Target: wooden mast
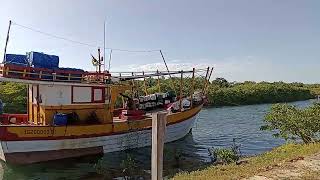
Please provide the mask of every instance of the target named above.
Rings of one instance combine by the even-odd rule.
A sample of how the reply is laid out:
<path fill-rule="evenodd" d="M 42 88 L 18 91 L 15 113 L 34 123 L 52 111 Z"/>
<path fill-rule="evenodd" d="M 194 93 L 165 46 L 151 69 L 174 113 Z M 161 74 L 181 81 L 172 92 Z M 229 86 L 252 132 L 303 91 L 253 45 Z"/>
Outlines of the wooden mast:
<path fill-rule="evenodd" d="M 193 105 L 193 101 L 194 87 L 195 81 L 194 83 L 195 79 L 195 68 L 193 68 L 192 78 L 191 91 L 191 102 L 190 106 L 192 109 Z"/>
<path fill-rule="evenodd" d="M 210 67 L 208 67 L 207 70 L 205 78 L 205 84 L 202 90 L 202 93 L 203 95 L 206 88 L 207 84 L 207 80 L 209 73 Z"/>
<path fill-rule="evenodd" d="M 206 87 L 204 93 L 205 94 L 207 94 L 208 90 L 209 85 L 208 87 L 208 85 L 210 81 L 210 79 L 212 75 L 213 69 L 215 68 L 212 67 L 209 75 L 207 81 Z"/>
<path fill-rule="evenodd" d="M 135 86 L 134 79 L 131 80 L 132 84 L 132 98 L 136 97 L 136 92 L 135 94 L 136 90 L 135 92 Z M 134 76 L 134 74 L 132 71 L 132 76 Z"/>
<path fill-rule="evenodd" d="M 143 73 L 142 71 L 143 75 L 144 83 L 143 81 L 145 94 L 147 97 L 148 94 L 146 84 L 146 80 L 144 74 L 145 76 L 144 70 Z"/>
<path fill-rule="evenodd" d="M 180 96 L 179 100 L 180 104 L 180 108 L 179 106 L 180 111 L 182 111 L 182 103 L 183 93 L 182 95 L 183 91 L 182 93 L 183 87 L 183 71 L 181 71 L 180 86 Z"/>
<path fill-rule="evenodd" d="M 157 80 L 158 86 L 158 92 L 161 93 L 160 81 L 159 70 L 157 70 L 158 78 L 158 82 Z"/>
<path fill-rule="evenodd" d="M 3 61 L 5 61 L 6 57 L 6 52 L 9 40 L 9 36 L 12 23 L 11 19 L 9 22 L 9 25 L 7 33 L 6 41 L 4 50 L 4 54 Z"/>

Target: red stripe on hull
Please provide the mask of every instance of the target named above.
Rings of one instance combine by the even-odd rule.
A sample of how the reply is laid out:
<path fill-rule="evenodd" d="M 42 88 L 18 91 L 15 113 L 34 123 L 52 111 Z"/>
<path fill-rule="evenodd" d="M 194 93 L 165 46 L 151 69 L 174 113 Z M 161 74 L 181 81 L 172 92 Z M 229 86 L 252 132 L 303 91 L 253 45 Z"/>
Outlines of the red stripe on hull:
<path fill-rule="evenodd" d="M 0 140 L 3 141 L 17 141 L 36 140 L 53 140 L 72 139 L 87 138 L 104 136 L 108 136 L 122 134 L 128 133 L 128 131 L 116 132 L 109 133 L 95 134 L 86 135 L 76 136 L 65 136 L 47 137 L 19 137 L 15 134 L 8 132 L 6 127 L 5 126 L 1 126 L 3 127 L 0 127 Z M 172 123 L 168 123 L 167 126 L 173 125 L 179 123 L 180 123 L 193 117 L 197 115 L 201 110 L 201 107 L 196 113 L 191 116 Z M 146 127 L 148 128 L 141 129 L 137 129 L 136 131 L 147 130 L 151 129 L 153 127 Z"/>

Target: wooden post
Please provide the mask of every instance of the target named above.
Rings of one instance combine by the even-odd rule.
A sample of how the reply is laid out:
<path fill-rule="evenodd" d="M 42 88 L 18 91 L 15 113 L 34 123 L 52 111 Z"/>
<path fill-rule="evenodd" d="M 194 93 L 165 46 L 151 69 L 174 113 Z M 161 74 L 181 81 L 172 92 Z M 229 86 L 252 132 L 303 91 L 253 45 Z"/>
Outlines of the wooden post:
<path fill-rule="evenodd" d="M 152 180 L 162 180 L 163 178 L 163 150 L 165 139 L 166 124 L 167 118 L 167 113 L 163 112 L 158 112 L 160 113 L 154 114 L 152 116 L 152 153 L 151 168 Z"/>
<path fill-rule="evenodd" d="M 195 68 L 193 68 L 192 78 L 191 91 L 191 102 L 190 106 L 192 109 L 193 105 L 193 101 L 194 87 L 195 81 L 194 83 L 195 75 Z"/>
<path fill-rule="evenodd" d="M 180 105 L 179 110 L 182 111 L 182 105 L 183 91 L 183 71 L 181 71 L 180 86 L 180 97 L 179 101 Z"/>

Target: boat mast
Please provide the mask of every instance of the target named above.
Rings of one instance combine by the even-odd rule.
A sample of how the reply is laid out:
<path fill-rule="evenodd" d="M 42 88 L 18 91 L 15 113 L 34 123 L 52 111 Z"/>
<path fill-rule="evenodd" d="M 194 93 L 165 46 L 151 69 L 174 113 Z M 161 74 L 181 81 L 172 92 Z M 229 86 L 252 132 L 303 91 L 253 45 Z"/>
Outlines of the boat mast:
<path fill-rule="evenodd" d="M 161 50 L 160 49 L 160 53 L 161 55 L 167 70 L 167 72 L 170 73 L 169 69 L 166 62 L 163 54 Z M 171 77 L 171 76 L 169 73 L 170 79 Z"/>
<path fill-rule="evenodd" d="M 183 71 L 181 71 L 180 84 L 180 98 L 179 99 L 180 103 L 180 107 L 179 108 L 181 113 L 182 109 L 182 105 L 183 91 Z"/>
<path fill-rule="evenodd" d="M 190 106 L 192 109 L 193 105 L 193 101 L 194 87 L 195 81 L 194 83 L 195 79 L 195 68 L 193 68 L 192 77 L 191 93 L 191 102 Z"/>
<path fill-rule="evenodd" d="M 148 94 L 148 93 L 146 85 L 146 80 L 144 75 L 145 75 L 144 71 L 142 72 L 143 76 L 143 82 L 145 95 L 146 97 Z"/>
<path fill-rule="evenodd" d="M 160 81 L 159 70 L 157 70 L 158 78 L 158 82 L 157 80 L 158 86 L 158 92 L 161 93 Z"/>
<path fill-rule="evenodd" d="M 204 92 L 206 88 L 208 80 L 207 82 L 207 79 L 209 75 L 210 67 L 208 67 L 206 73 L 205 79 L 205 83 L 203 89 L 202 88 L 202 93 L 204 96 Z"/>
<path fill-rule="evenodd" d="M 6 41 L 4 51 L 3 63 L 5 61 L 6 57 L 6 53 L 7 47 L 9 40 L 9 36 L 12 23 L 11 19 L 9 22 L 8 32 L 7 33 Z"/>
<path fill-rule="evenodd" d="M 105 53 L 106 47 L 106 31 L 105 33 L 106 29 L 105 27 L 106 25 L 106 21 L 104 21 L 104 45 L 103 52 L 104 66 L 104 72 L 106 69 L 106 62 L 105 64 L 106 56 L 106 51 Z"/>
<path fill-rule="evenodd" d="M 101 68 L 102 64 L 101 63 L 102 61 L 101 56 L 101 52 L 99 47 L 98 49 L 98 73 L 101 73 Z"/>
<path fill-rule="evenodd" d="M 212 66 L 210 73 L 208 77 L 206 86 L 204 94 L 207 94 L 210 81 L 212 74 L 214 68 Z"/>

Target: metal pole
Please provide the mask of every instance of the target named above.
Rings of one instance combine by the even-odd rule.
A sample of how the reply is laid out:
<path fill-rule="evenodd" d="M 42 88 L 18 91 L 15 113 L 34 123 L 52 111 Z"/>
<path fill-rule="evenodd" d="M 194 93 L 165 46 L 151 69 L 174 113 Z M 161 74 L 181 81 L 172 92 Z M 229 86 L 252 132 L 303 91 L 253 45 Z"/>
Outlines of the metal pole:
<path fill-rule="evenodd" d="M 111 64 L 112 54 L 112 50 L 111 48 L 109 58 L 109 62 L 108 71 L 110 71 Z"/>
<path fill-rule="evenodd" d="M 6 53 L 7 47 L 9 40 L 9 36 L 12 23 L 11 19 L 9 22 L 9 25 L 7 33 L 6 41 L 4 51 L 3 63 L 5 61 L 6 57 Z"/>
<path fill-rule="evenodd" d="M 101 55 L 100 48 L 98 48 L 98 73 L 101 73 Z"/>
<path fill-rule="evenodd" d="M 105 51 L 106 47 L 106 31 L 105 33 L 106 29 L 105 27 L 106 25 L 106 21 L 104 21 L 104 49 L 103 54 L 104 52 L 103 56 L 104 62 L 104 72 L 106 69 L 106 61 L 105 63 L 106 59 L 106 55 Z"/>
<path fill-rule="evenodd" d="M 183 71 L 181 71 L 180 87 L 180 96 L 179 100 L 180 106 L 179 108 L 181 113 L 182 109 L 182 105 L 183 91 Z"/>
<path fill-rule="evenodd" d="M 152 180 L 162 180 L 163 178 L 163 151 L 165 139 L 167 117 L 167 113 L 163 112 L 158 112 L 160 113 L 154 114 L 152 116 L 152 147 L 151 172 Z"/>

